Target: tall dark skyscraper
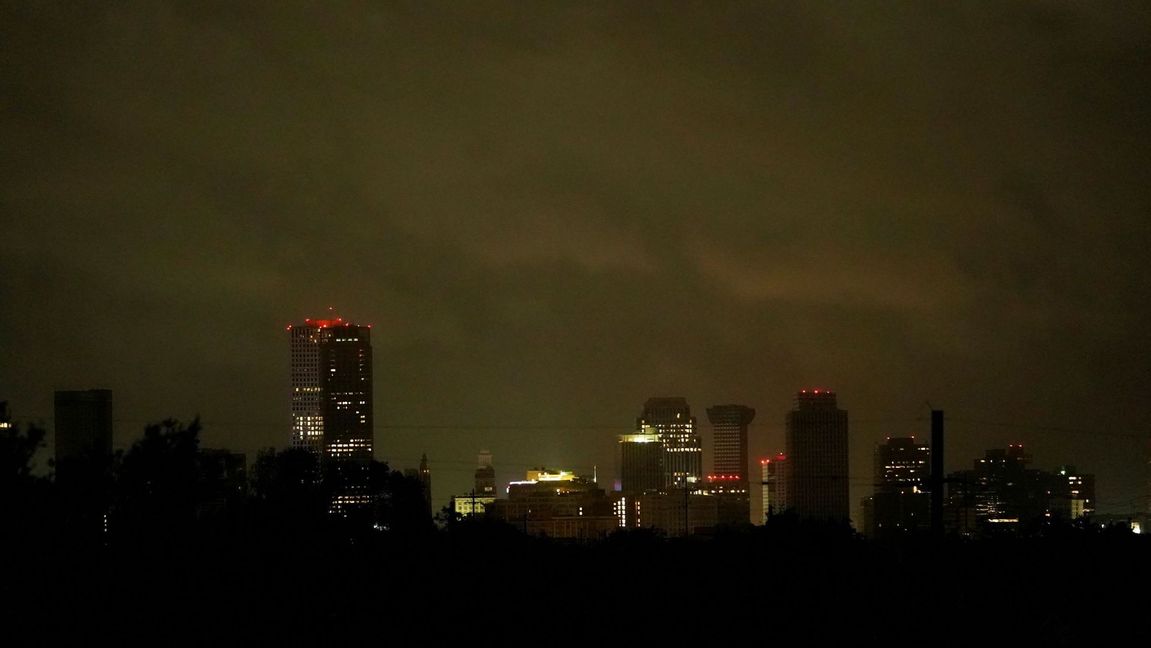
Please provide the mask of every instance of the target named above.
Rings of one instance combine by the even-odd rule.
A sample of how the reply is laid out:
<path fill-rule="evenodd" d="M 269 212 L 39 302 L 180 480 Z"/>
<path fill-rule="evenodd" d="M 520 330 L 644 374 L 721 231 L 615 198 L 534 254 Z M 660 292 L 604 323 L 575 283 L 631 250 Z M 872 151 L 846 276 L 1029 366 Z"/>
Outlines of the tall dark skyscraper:
<path fill-rule="evenodd" d="M 787 508 L 803 518 L 823 520 L 848 521 L 850 517 L 848 443 L 848 413 L 838 408 L 835 393 L 824 389 L 801 390 L 795 397 L 795 408 L 786 415 L 786 474 Z"/>
<path fill-rule="evenodd" d="M 703 482 L 702 459 L 702 441 L 696 429 L 696 422 L 685 399 L 681 397 L 650 398 L 646 401 L 642 415 L 636 422 L 636 433 L 650 433 L 653 427 L 663 446 L 664 489 L 700 488 Z"/>
<path fill-rule="evenodd" d="M 74 480 L 87 480 L 83 475 L 92 470 L 100 470 L 104 462 L 111 458 L 113 439 L 113 407 L 111 390 L 56 391 L 54 402 L 55 432 L 55 464 L 57 481 L 65 488 L 83 488 L 85 484 L 73 484 Z"/>
<path fill-rule="evenodd" d="M 713 472 L 708 477 L 708 491 L 713 495 L 721 498 L 722 504 L 719 519 L 725 523 L 746 523 L 750 521 L 750 501 L 748 465 L 748 427 L 755 416 L 755 409 L 741 405 L 717 405 L 707 409 L 707 415 L 713 430 Z"/>
<path fill-rule="evenodd" d="M 659 435 L 653 426 L 647 426 L 644 432 L 619 435 L 620 481 L 620 490 L 626 494 L 653 493 L 663 491 L 665 483 L 665 477 L 663 465 L 664 457 L 663 445 Z"/>
<path fill-rule="evenodd" d="M 108 514 L 111 501 L 111 473 L 113 438 L 113 413 L 112 392 L 108 390 L 85 390 L 81 391 L 56 391 L 54 399 L 55 439 L 55 465 L 56 481 L 66 513 L 69 534 L 92 536 L 107 531 Z"/>
<path fill-rule="evenodd" d="M 367 482 L 369 464 L 373 456 L 372 397 L 372 358 L 369 327 L 346 322 L 341 318 L 329 319 L 306 319 L 303 324 L 290 326 L 292 447 L 309 449 L 319 454 L 324 471 L 338 485 L 332 509 L 337 512 L 350 505 L 365 504 L 369 501 Z"/>
<path fill-rule="evenodd" d="M 738 484 L 746 491 L 748 484 L 748 427 L 755 417 L 755 409 L 741 405 L 718 405 L 707 409 L 708 418 L 713 427 L 713 474 L 727 478 L 737 477 Z"/>

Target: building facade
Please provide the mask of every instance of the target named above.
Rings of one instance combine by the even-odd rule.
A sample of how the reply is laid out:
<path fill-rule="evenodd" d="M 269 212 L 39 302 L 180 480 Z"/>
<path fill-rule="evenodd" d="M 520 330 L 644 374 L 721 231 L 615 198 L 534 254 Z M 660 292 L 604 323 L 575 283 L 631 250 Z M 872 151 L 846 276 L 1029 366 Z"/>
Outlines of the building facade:
<path fill-rule="evenodd" d="M 528 534 L 575 540 L 590 540 L 604 537 L 618 528 L 618 520 L 612 509 L 612 501 L 593 479 L 578 476 L 568 471 L 553 471 L 542 468 L 527 470 L 525 479 L 509 483 L 506 499 L 498 499 L 485 505 L 488 517 L 517 526 Z"/>
<path fill-rule="evenodd" d="M 665 485 L 664 460 L 664 452 L 662 440 L 654 427 L 648 426 L 640 433 L 619 435 L 618 441 L 620 464 L 620 491 L 629 494 L 635 494 L 662 491 Z"/>
<path fill-rule="evenodd" d="M 888 538 L 928 531 L 930 524 L 930 497 L 929 488 L 931 450 L 929 445 L 917 441 L 914 437 L 887 438 L 885 443 L 877 445 L 874 452 L 874 493 L 863 501 L 863 532 L 873 538 Z"/>
<path fill-rule="evenodd" d="M 850 520 L 849 466 L 848 453 L 848 412 L 838 408 L 836 393 L 823 389 L 802 390 L 796 395 L 794 409 L 786 415 L 786 507 L 801 518 L 825 521 L 845 522 Z"/>
<path fill-rule="evenodd" d="M 422 453 L 419 468 L 409 468 L 404 471 L 405 476 L 420 483 L 421 494 L 425 503 L 427 513 L 430 518 L 433 514 L 432 483 L 432 477 L 426 453 Z"/>
<path fill-rule="evenodd" d="M 54 395 L 55 444 L 54 455 L 55 479 L 64 508 L 69 534 L 93 536 L 107 532 L 113 489 L 112 475 L 114 420 L 112 391 L 100 389 L 75 391 L 56 391 Z"/>
<path fill-rule="evenodd" d="M 748 428 L 755 416 L 755 409 L 745 406 L 732 404 L 709 407 L 706 412 L 713 431 L 713 469 L 707 480 L 709 493 L 722 499 L 720 507 L 720 523 L 745 523 L 750 521 L 751 510 L 748 445 Z"/>
<path fill-rule="evenodd" d="M 1093 515 L 1095 508 L 1095 475 L 1079 473 L 1073 466 L 1062 466 L 1051 472 L 1030 468 L 1032 458 L 1022 444 L 1011 444 L 1006 448 L 987 449 L 984 457 L 974 461 L 972 469 L 952 473 L 948 476 L 944 523 L 951 531 L 964 535 L 983 535 L 1032 526 L 1052 520 L 1072 520 Z"/>
<path fill-rule="evenodd" d="M 292 430 L 291 447 L 311 450 L 319 455 L 324 478 L 334 485 L 333 512 L 343 512 L 348 506 L 367 505 L 370 501 L 368 479 L 373 450 L 372 354 L 369 327 L 334 319 L 306 319 L 303 324 L 289 326 Z"/>
<path fill-rule="evenodd" d="M 702 457 L 702 441 L 696 427 L 696 421 L 685 398 L 680 397 L 659 397 L 647 399 L 642 414 L 636 421 L 636 432 L 640 434 L 655 433 L 659 438 L 662 445 L 663 458 L 664 490 L 701 489 L 703 480 Z"/>
<path fill-rule="evenodd" d="M 85 482 L 89 480 L 91 470 L 99 471 L 112 456 L 113 436 L 114 435 L 112 390 L 95 389 L 78 391 L 56 391 L 54 398 L 55 436 L 55 465 L 57 482 L 65 489 L 86 488 Z"/>
<path fill-rule="evenodd" d="M 777 453 L 774 457 L 760 459 L 761 475 L 761 498 L 764 521 L 772 516 L 782 513 L 786 510 L 786 485 L 785 472 L 787 456 L 783 453 Z"/>
<path fill-rule="evenodd" d="M 477 467 L 474 473 L 474 487 L 473 491 L 477 496 L 486 497 L 497 497 L 496 483 L 496 479 L 492 453 L 486 450 L 482 450 L 477 457 Z"/>

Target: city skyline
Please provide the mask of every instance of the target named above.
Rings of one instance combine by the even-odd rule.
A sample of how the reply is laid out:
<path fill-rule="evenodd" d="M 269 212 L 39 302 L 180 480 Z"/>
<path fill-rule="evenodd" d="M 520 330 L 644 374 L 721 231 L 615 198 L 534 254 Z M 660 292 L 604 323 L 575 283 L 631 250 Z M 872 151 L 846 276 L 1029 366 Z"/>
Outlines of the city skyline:
<path fill-rule="evenodd" d="M 654 394 L 682 395 L 697 409 L 738 402 L 758 410 L 749 430 L 749 455 L 760 459 L 781 451 L 789 394 L 808 385 L 835 388 L 852 416 L 852 503 L 867 494 L 872 446 L 887 437 L 925 436 L 931 408 L 948 412 L 948 471 L 989 448 L 1025 443 L 1044 467 L 1067 461 L 1098 478 L 1098 510 L 1120 512 L 1145 499 L 1151 412 L 1146 406 L 1151 242 L 1146 68 L 1151 19 L 1144 7 L 1007 1 L 948 6 L 718 3 L 665 6 L 643 4 L 252 6 L 243 9 L 146 3 L 67 7 L 5 2 L 0 29 L 5 45 L 0 237 L 0 396 L 19 420 L 52 422 L 54 391 L 107 388 L 116 394 L 115 446 L 124 448 L 148 422 L 203 415 L 205 445 L 245 452 L 283 444 L 288 429 L 283 328 L 329 307 L 373 328 L 375 456 L 407 469 L 428 455 L 437 502 L 470 489 L 476 449 L 492 450 L 501 482 L 540 463 L 612 473 L 619 434 L 629 432 L 638 404 Z M 711 430 L 703 423 L 704 466 L 711 465 Z"/>

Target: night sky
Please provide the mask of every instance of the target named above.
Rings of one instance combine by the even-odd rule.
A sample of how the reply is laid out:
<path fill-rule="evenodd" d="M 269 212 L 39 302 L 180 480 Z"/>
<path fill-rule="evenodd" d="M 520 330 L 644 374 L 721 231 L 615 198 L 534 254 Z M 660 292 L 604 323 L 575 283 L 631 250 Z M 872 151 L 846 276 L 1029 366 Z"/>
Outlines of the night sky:
<path fill-rule="evenodd" d="M 930 406 L 948 413 L 948 470 L 965 467 L 986 448 L 1025 442 L 1041 469 L 1067 462 L 1096 475 L 1102 512 L 1140 509 L 1151 428 L 1151 146 L 1151 8 L 1145 3 L 706 3 L 190 3 L 0 3 L 0 394 L 18 419 L 51 425 L 53 389 L 114 389 L 118 446 L 129 444 L 150 420 L 203 416 L 205 445 L 247 451 L 288 444 L 288 324 L 329 312 L 373 327 L 376 456 L 402 469 L 430 456 L 437 505 L 469 488 L 477 450 L 492 450 L 501 482 L 541 464 L 615 477 L 615 434 L 629 431 L 648 396 L 685 396 L 703 424 L 710 404 L 739 403 L 757 408 L 753 455 L 783 450 L 783 417 L 799 387 L 833 388 L 851 417 L 852 511 L 870 488 L 870 449 L 886 435 L 928 435 Z M 710 430 L 705 426 L 705 466 L 710 467 Z"/>

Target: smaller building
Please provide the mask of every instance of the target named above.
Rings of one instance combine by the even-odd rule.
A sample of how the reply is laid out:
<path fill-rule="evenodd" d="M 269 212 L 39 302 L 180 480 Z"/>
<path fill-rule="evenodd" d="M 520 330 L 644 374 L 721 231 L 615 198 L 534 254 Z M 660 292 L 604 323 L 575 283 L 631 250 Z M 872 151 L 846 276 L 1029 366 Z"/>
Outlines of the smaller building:
<path fill-rule="evenodd" d="M 563 539 L 588 540 L 603 537 L 618 528 L 617 518 L 613 513 L 612 502 L 594 480 L 568 471 L 554 471 L 543 468 L 528 469 L 525 480 L 510 482 L 506 499 L 497 499 L 484 506 L 489 517 L 507 522 L 522 529 L 525 533 Z"/>
<path fill-rule="evenodd" d="M 418 469 L 409 468 L 404 471 L 405 476 L 420 483 L 423 496 L 425 503 L 428 516 L 431 517 L 433 513 L 432 502 L 432 479 L 427 457 L 425 452 L 421 457 L 421 461 Z"/>
<path fill-rule="evenodd" d="M 778 453 L 772 458 L 765 458 L 760 460 L 761 472 L 761 492 L 762 508 L 764 520 L 774 515 L 782 513 L 786 510 L 786 485 L 785 472 L 787 456 L 783 453 Z"/>
<path fill-rule="evenodd" d="M 950 531 L 964 535 L 976 535 L 994 533 L 1058 519 L 1072 520 L 1090 516 L 1095 510 L 1095 480 L 1093 475 L 1079 473 L 1073 466 L 1062 466 L 1051 472 L 1030 468 L 1031 455 L 1026 452 L 1022 444 L 1011 444 L 1007 448 L 987 449 L 984 458 L 975 460 L 972 470 L 954 472 L 948 477 L 944 521 Z"/>
<path fill-rule="evenodd" d="M 453 496 L 451 506 L 453 512 L 462 517 L 470 517 L 476 515 L 483 515 L 491 504 L 497 500 L 492 496 L 465 495 Z"/>
<path fill-rule="evenodd" d="M 721 519 L 723 503 L 722 498 L 699 492 L 686 492 L 682 491 L 669 493 L 650 493 L 631 495 L 620 492 L 613 493 L 613 512 L 620 528 L 637 529 L 647 529 L 661 532 L 670 537 L 680 537 L 687 535 L 705 534 L 713 531 Z M 729 509 L 727 515 L 732 515 Z"/>

